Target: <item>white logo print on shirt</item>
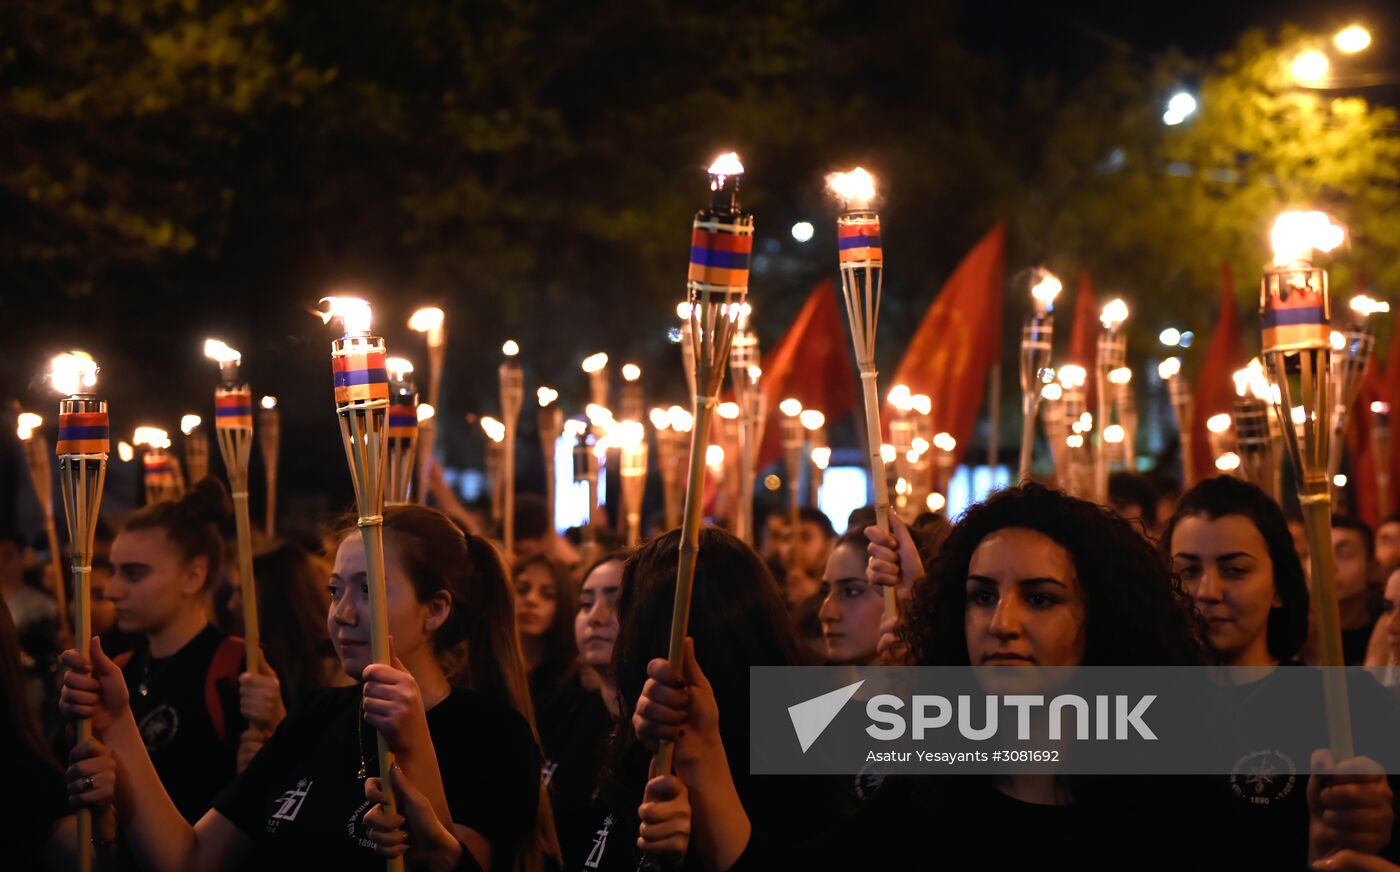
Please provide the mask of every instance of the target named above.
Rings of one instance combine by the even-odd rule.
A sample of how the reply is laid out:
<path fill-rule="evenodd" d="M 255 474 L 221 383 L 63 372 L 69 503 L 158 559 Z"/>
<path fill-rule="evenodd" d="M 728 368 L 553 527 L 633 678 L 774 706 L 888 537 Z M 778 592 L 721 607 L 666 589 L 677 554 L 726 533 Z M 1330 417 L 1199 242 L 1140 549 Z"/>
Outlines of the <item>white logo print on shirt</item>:
<path fill-rule="evenodd" d="M 268 833 L 276 832 L 279 826 L 279 821 L 295 821 L 314 782 L 306 779 L 302 779 L 297 782 L 295 789 L 286 791 L 277 801 L 279 805 L 268 821 L 267 828 Z"/>
<path fill-rule="evenodd" d="M 596 837 L 592 848 L 584 863 L 586 867 L 595 869 L 599 867 L 605 850 L 610 828 L 616 821 L 610 813 L 605 818 L 602 828 L 596 832 Z"/>

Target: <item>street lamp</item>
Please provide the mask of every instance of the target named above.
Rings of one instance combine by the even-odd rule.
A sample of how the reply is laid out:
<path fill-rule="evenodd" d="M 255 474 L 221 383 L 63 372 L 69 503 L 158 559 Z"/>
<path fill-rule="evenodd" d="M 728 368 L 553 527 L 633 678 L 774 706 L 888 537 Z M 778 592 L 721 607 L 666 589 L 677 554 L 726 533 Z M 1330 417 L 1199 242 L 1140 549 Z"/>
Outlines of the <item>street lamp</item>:
<path fill-rule="evenodd" d="M 1308 49 L 1299 53 L 1291 63 L 1290 71 L 1295 80 L 1306 85 L 1313 85 L 1322 82 L 1328 75 L 1330 68 L 1330 61 L 1322 51 L 1315 49 Z"/>
<path fill-rule="evenodd" d="M 1162 121 L 1169 126 L 1173 126 L 1179 124 L 1196 111 L 1198 107 L 1197 99 L 1192 95 L 1184 91 L 1176 92 L 1169 100 Z"/>

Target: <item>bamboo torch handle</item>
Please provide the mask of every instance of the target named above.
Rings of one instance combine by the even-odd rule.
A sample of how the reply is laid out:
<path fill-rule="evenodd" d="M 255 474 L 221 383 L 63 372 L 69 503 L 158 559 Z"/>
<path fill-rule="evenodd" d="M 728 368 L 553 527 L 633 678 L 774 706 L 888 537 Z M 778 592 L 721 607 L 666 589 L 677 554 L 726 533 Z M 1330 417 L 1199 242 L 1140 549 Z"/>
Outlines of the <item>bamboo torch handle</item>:
<path fill-rule="evenodd" d="M 688 481 L 685 500 L 672 619 L 667 658 L 674 668 L 680 669 L 684 640 L 688 624 L 702 516 L 705 466 L 704 453 L 708 440 L 716 397 L 696 397 L 696 410 L 691 436 Z M 672 743 L 661 742 L 656 757 L 657 775 L 671 774 L 674 749 Z"/>
<path fill-rule="evenodd" d="M 243 489 L 233 493 L 240 576 L 240 595 L 244 624 L 246 668 L 249 673 L 257 674 L 259 670 L 260 646 L 260 634 L 258 616 L 256 586 L 253 575 L 249 497 L 245 484 Z"/>
<path fill-rule="evenodd" d="M 1309 553 L 1312 570 L 1312 601 L 1318 624 L 1318 635 L 1321 646 L 1324 699 L 1330 748 L 1338 761 L 1354 756 L 1347 685 L 1343 669 L 1345 662 L 1341 639 L 1340 617 L 1335 589 L 1332 537 L 1331 508 L 1324 491 L 1322 496 L 1306 496 L 1300 501 L 1309 542 Z"/>
<path fill-rule="evenodd" d="M 868 449 L 870 456 L 870 468 L 875 501 L 876 521 L 879 528 L 886 533 L 890 532 L 890 505 L 887 479 L 881 452 L 882 440 L 877 380 L 878 372 L 872 367 L 862 369 L 860 374 L 863 388 Z M 886 585 L 884 592 L 884 609 L 886 617 L 894 615 L 897 609 L 895 586 Z"/>
<path fill-rule="evenodd" d="M 370 601 L 371 631 L 371 652 L 374 663 L 391 663 L 388 621 L 388 609 L 383 567 L 383 518 L 378 516 L 359 518 L 359 526 L 364 545 L 367 567 L 372 577 L 368 583 Z M 391 816 L 397 814 L 397 800 L 392 785 L 392 769 L 394 765 L 394 756 L 383 733 L 376 731 L 376 742 L 379 774 L 383 786 L 385 811 Z M 404 872 L 403 857 L 387 859 L 388 872 Z"/>

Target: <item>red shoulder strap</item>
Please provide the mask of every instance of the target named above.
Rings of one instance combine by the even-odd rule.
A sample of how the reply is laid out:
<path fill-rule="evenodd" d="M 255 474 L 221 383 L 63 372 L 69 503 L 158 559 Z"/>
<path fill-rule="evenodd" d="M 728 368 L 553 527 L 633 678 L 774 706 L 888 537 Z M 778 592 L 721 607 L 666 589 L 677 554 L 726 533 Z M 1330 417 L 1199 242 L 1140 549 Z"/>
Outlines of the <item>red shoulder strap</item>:
<path fill-rule="evenodd" d="M 236 636 L 228 636 L 223 639 L 213 655 L 204 685 L 204 693 L 207 711 L 219 740 L 224 743 L 228 742 L 227 727 L 223 703 L 218 688 L 218 683 L 224 679 L 230 679 L 236 684 L 245 656 L 244 639 Z"/>

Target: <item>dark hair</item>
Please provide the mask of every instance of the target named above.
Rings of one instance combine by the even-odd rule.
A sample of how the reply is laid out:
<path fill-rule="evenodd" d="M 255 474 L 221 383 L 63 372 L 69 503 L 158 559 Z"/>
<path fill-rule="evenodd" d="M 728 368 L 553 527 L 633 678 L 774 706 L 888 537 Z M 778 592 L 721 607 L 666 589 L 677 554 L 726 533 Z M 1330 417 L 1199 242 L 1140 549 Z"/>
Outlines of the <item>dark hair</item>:
<path fill-rule="evenodd" d="M 292 542 L 283 541 L 253 559 L 253 569 L 258 585 L 257 605 L 261 630 L 261 645 L 281 684 L 282 695 L 289 708 L 306 693 L 327 685 L 326 664 L 336 656 L 325 626 L 328 604 L 326 571 L 305 548 Z"/>
<path fill-rule="evenodd" d="M 799 522 L 810 522 L 818 526 L 822 534 L 826 538 L 831 539 L 836 537 L 836 531 L 829 517 L 819 509 L 811 506 L 804 506 L 799 511 Z"/>
<path fill-rule="evenodd" d="M 451 599 L 450 614 L 430 639 L 436 655 L 453 687 L 467 687 L 498 703 L 511 706 L 527 720 L 538 745 L 539 739 L 515 622 L 513 594 L 501 555 L 487 539 L 465 532 L 443 513 L 420 505 L 387 506 L 383 514 L 385 535 L 396 543 L 399 559 L 420 602 L 427 602 L 442 591 Z M 537 868 L 540 855 L 559 853 L 548 796 L 542 784 L 536 826 L 519 846 L 512 846 L 517 867 Z M 342 537 L 353 534 L 355 521 L 352 517 L 342 523 Z"/>
<path fill-rule="evenodd" d="M 749 667 L 756 665 L 793 665 L 802 661 L 779 588 L 763 562 L 746 543 L 718 527 L 706 526 L 700 531 L 687 635 L 693 638 L 696 656 L 714 690 L 721 717 L 720 731 L 735 774 L 748 771 Z M 619 765 L 637 745 L 628 722 L 647 679 L 646 670 L 650 660 L 668 656 L 670 623 L 675 597 L 680 531 L 672 530 L 640 546 L 625 562 L 617 604 L 620 629 L 613 653 L 613 668 L 620 699 L 621 719 L 609 757 Z M 638 783 L 624 785 L 639 794 L 646 776 L 642 768 Z M 636 795 L 624 797 L 635 808 Z"/>
<path fill-rule="evenodd" d="M 567 568 L 541 554 L 523 560 L 514 567 L 514 578 L 518 586 L 522 572 L 531 567 L 543 567 L 553 582 L 556 594 L 556 606 L 551 624 L 542 635 L 543 655 L 538 666 L 529 673 L 529 682 L 533 698 L 538 703 L 544 694 L 553 691 L 573 670 L 578 653 L 573 630 L 574 617 L 577 610 L 577 586 L 573 581 Z"/>
<path fill-rule="evenodd" d="M 581 590 L 582 583 L 597 569 L 605 564 L 612 562 L 620 562 L 625 563 L 631 554 L 631 550 L 623 548 L 610 551 L 592 561 L 580 575 L 579 587 Z"/>
<path fill-rule="evenodd" d="M 1363 540 L 1368 562 L 1373 561 L 1375 552 L 1374 547 L 1374 534 L 1370 526 L 1360 519 L 1354 516 L 1341 514 L 1332 514 L 1332 529 L 1352 530 L 1359 533 Z"/>
<path fill-rule="evenodd" d="M 1269 495 L 1253 484 L 1231 476 L 1220 475 L 1200 481 L 1182 496 L 1162 536 L 1163 553 L 1170 559 L 1174 532 L 1182 518 L 1197 516 L 1212 520 L 1231 515 L 1243 516 L 1254 525 L 1264 540 L 1272 564 L 1275 592 L 1281 604 L 1271 610 L 1266 627 L 1267 646 L 1270 656 L 1282 661 L 1294 658 L 1306 640 L 1308 631 L 1309 593 L 1303 567 L 1296 553 L 1283 510 Z"/>
<path fill-rule="evenodd" d="M 0 762 L 5 772 L 20 776 L 17 784 L 21 789 L 32 788 L 42 780 L 62 781 L 62 770 L 45 741 L 30 704 L 18 633 L 7 604 L 0 598 Z"/>
<path fill-rule="evenodd" d="M 219 579 L 223 561 L 224 541 L 218 526 L 231 516 L 232 508 L 227 490 L 216 478 L 206 477 L 192 486 L 182 498 L 149 504 L 127 516 L 123 531 L 162 530 L 187 563 L 201 557 L 205 558 L 207 569 L 204 585 L 205 589 Z"/>
<path fill-rule="evenodd" d="M 1159 496 L 1158 490 L 1146 476 L 1133 473 L 1120 471 L 1109 475 L 1108 486 L 1109 503 L 1117 510 L 1132 506 L 1138 507 L 1141 520 L 1148 532 L 1152 531 L 1158 522 L 1157 507 Z"/>
<path fill-rule="evenodd" d="M 852 510 L 848 516 L 846 532 L 857 531 L 862 531 L 867 527 L 877 523 L 877 513 L 874 506 L 867 505 Z"/>
<path fill-rule="evenodd" d="M 1086 604 L 1084 665 L 1194 665 L 1206 662 L 1199 619 L 1161 552 L 1122 518 L 1098 506 L 1031 482 L 1001 491 L 968 509 L 952 530 L 933 565 L 927 583 L 916 587 L 902 637 L 917 665 L 969 665 L 965 627 L 966 579 L 973 553 L 986 537 L 1002 529 L 1020 528 L 1038 532 L 1065 548 L 1073 561 Z"/>
<path fill-rule="evenodd" d="M 537 494 L 524 493 L 516 496 L 514 512 L 515 534 L 517 539 L 537 539 L 553 532 L 552 524 L 548 512 L 548 507 L 545 498 Z"/>

